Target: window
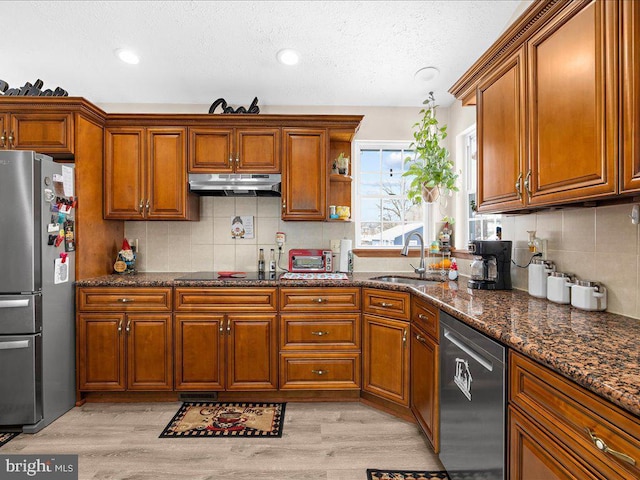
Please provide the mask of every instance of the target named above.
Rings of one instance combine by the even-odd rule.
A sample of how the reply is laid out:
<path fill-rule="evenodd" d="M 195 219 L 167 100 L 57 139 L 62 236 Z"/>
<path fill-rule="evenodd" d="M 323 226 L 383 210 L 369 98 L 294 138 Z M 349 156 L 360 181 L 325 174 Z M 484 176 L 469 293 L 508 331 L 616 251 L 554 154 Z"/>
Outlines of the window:
<path fill-rule="evenodd" d="M 406 235 L 415 231 L 422 233 L 426 223 L 425 210 L 422 205 L 416 205 L 406 198 L 405 188 L 409 185 L 410 179 L 402 176 L 404 170 L 404 159 L 414 153 L 409 148 L 409 142 L 393 142 L 377 143 L 360 141 L 356 143 L 355 181 L 356 215 L 356 248 L 398 248 L 403 244 Z"/>
<path fill-rule="evenodd" d="M 497 239 L 496 236 L 501 234 L 501 215 L 485 214 L 479 214 L 475 212 L 475 208 L 477 200 L 476 192 L 477 174 L 477 140 L 475 126 L 464 134 L 464 160 L 467 174 L 466 179 L 466 206 L 465 210 L 468 224 L 468 240 L 476 240 Z"/>

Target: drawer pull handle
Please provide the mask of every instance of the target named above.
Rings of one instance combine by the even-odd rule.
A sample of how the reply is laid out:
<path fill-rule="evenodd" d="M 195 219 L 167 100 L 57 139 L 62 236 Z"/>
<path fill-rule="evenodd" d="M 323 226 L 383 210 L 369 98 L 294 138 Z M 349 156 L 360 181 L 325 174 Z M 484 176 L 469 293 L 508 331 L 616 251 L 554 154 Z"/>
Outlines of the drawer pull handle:
<path fill-rule="evenodd" d="M 383 303 L 379 304 L 383 307 L 392 307 L 395 305 L 392 303 L 381 302 Z"/>
<path fill-rule="evenodd" d="M 416 339 L 421 342 L 421 343 L 426 344 L 426 338 L 420 335 L 421 334 L 416 334 Z"/>
<path fill-rule="evenodd" d="M 403 329 L 403 334 L 402 338 L 403 348 L 406 347 L 407 341 L 407 329 Z"/>
<path fill-rule="evenodd" d="M 122 332 L 122 320 L 120 320 L 118 324 L 117 330 L 119 334 L 120 333 Z"/>
<path fill-rule="evenodd" d="M 6 145 L 6 131 L 3 131 L 1 136 L 0 137 L 0 143 L 1 141 L 0 147 L 5 147 Z"/>
<path fill-rule="evenodd" d="M 135 299 L 131 298 L 119 298 L 117 301 L 121 303 L 130 303 L 135 301 Z"/>
<path fill-rule="evenodd" d="M 14 132 L 12 131 L 11 130 L 9 137 L 8 136 L 9 144 L 12 147 L 16 146 L 15 145 L 14 141 L 15 139 Z"/>
<path fill-rule="evenodd" d="M 418 317 L 421 320 L 428 321 L 429 319 L 430 318 L 422 314 L 419 314 Z"/>
<path fill-rule="evenodd" d="M 318 298 L 313 300 L 314 302 L 319 304 L 323 303 L 327 303 L 328 301 L 327 299 L 323 298 Z"/>
<path fill-rule="evenodd" d="M 129 321 L 131 320 L 127 321 L 126 327 L 125 329 L 127 333 L 130 333 L 130 329 L 131 321 Z"/>
<path fill-rule="evenodd" d="M 329 334 L 329 332 L 327 331 L 312 331 L 311 334 L 313 335 L 320 336 L 324 336 Z"/>
<path fill-rule="evenodd" d="M 312 373 L 319 375 L 323 375 L 328 373 L 330 371 L 326 370 L 312 370 Z"/>
<path fill-rule="evenodd" d="M 631 457 L 621 452 L 616 451 L 609 448 L 605 442 L 600 438 L 594 435 L 592 431 L 587 427 L 585 429 L 592 441 L 596 448 L 600 450 L 605 453 L 611 454 L 619 459 L 628 463 L 635 466 L 637 461 Z"/>

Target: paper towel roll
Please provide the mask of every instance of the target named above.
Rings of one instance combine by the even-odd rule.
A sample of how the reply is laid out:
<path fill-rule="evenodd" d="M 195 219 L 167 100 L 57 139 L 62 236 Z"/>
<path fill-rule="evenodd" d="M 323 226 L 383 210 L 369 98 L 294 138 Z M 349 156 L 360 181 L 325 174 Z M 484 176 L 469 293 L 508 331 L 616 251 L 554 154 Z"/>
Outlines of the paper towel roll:
<path fill-rule="evenodd" d="M 349 269 L 349 253 L 352 249 L 352 240 L 348 239 L 342 239 L 340 242 L 340 255 L 338 265 L 338 272 L 343 272 L 348 273 Z"/>

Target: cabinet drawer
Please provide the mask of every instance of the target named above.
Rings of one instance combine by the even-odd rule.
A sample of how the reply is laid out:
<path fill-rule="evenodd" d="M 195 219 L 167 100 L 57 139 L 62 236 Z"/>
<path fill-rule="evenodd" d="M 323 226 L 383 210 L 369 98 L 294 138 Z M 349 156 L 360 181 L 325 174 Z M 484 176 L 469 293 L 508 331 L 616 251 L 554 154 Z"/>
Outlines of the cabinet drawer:
<path fill-rule="evenodd" d="M 171 292 L 172 288 L 132 288 L 110 287 L 82 287 L 78 289 L 78 309 L 81 311 L 145 311 L 143 312 L 157 311 L 170 312 L 172 308 Z"/>
<path fill-rule="evenodd" d="M 410 320 L 410 294 L 401 292 L 397 292 L 365 288 L 363 291 L 363 312 L 403 320 Z"/>
<path fill-rule="evenodd" d="M 281 345 L 281 350 L 310 350 L 327 349 L 332 350 L 359 349 L 360 343 L 360 314 L 282 314 L 280 331 Z"/>
<path fill-rule="evenodd" d="M 340 389 L 360 389 L 360 354 L 356 353 L 348 354 L 300 354 L 286 353 L 280 355 L 280 386 L 281 390 L 305 389 L 313 390 L 322 389 L 336 390 Z"/>
<path fill-rule="evenodd" d="M 220 312 L 249 311 L 253 312 L 260 311 L 276 311 L 276 288 L 221 288 L 175 288 L 175 296 L 176 312 L 188 312 L 211 311 Z"/>
<path fill-rule="evenodd" d="M 288 311 L 313 312 L 323 311 L 327 312 L 344 311 L 352 312 L 360 310 L 360 288 L 292 288 L 280 288 L 280 310 L 284 312 Z"/>
<path fill-rule="evenodd" d="M 439 313 L 438 308 L 424 300 L 419 299 L 414 296 L 412 300 L 411 314 L 412 322 L 419 326 L 424 332 L 429 334 L 434 340 L 439 341 Z"/>
<path fill-rule="evenodd" d="M 14 138 L 14 149 L 30 149 L 49 154 L 74 154 L 74 130 L 73 113 L 29 113 L 13 113 L 11 119 L 11 128 Z"/>
<path fill-rule="evenodd" d="M 560 443 L 593 467 L 606 478 L 617 479 L 640 478 L 640 422 L 630 414 L 607 402 L 572 382 L 512 351 L 510 357 L 511 381 L 510 402 L 521 409 Z M 617 455 L 599 450 L 595 444 L 597 440 L 592 439 L 591 435 L 601 440 L 609 449 L 624 454 L 628 461 L 623 460 Z"/>

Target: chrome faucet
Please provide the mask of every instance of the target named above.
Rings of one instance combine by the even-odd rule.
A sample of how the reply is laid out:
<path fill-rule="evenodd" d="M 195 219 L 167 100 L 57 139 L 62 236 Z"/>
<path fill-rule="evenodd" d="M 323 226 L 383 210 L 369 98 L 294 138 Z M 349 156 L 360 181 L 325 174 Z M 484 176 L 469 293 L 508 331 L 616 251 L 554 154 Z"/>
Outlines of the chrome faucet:
<path fill-rule="evenodd" d="M 410 264 L 411 267 L 414 268 L 414 272 L 419 275 L 419 278 L 423 279 L 426 277 L 425 254 L 425 246 L 423 237 L 419 232 L 414 232 L 406 237 L 405 242 L 400 254 L 403 256 L 407 256 L 409 251 L 409 239 L 414 236 L 417 236 L 419 240 L 421 249 L 421 255 L 419 267 L 417 268 Z"/>

